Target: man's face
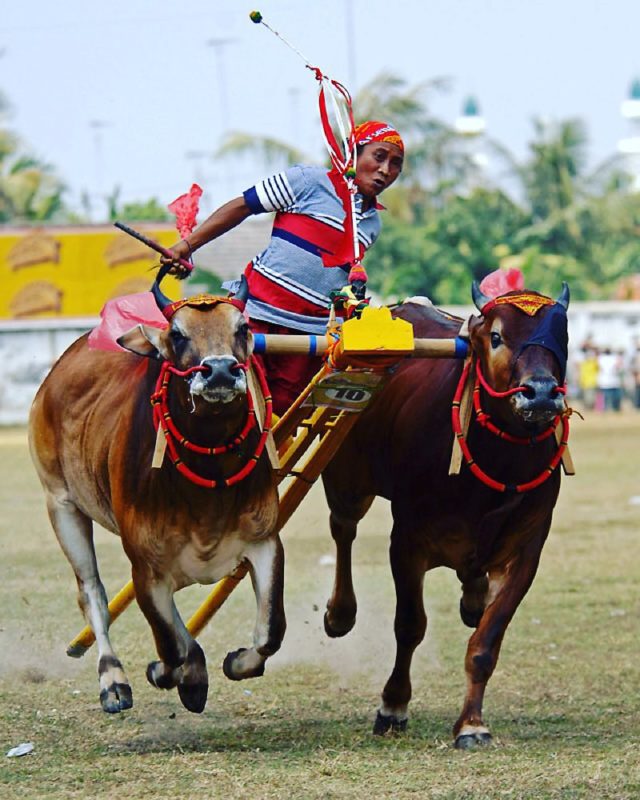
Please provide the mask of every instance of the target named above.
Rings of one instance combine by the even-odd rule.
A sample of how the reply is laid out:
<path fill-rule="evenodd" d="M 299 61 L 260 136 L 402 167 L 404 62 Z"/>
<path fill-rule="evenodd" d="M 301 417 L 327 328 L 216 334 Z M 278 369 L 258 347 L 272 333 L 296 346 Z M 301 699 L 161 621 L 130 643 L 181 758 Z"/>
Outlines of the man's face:
<path fill-rule="evenodd" d="M 355 181 L 360 192 L 366 197 L 373 199 L 392 184 L 400 174 L 403 164 L 403 153 L 397 145 L 381 142 L 372 142 L 364 146 L 357 158 L 356 174 Z"/>

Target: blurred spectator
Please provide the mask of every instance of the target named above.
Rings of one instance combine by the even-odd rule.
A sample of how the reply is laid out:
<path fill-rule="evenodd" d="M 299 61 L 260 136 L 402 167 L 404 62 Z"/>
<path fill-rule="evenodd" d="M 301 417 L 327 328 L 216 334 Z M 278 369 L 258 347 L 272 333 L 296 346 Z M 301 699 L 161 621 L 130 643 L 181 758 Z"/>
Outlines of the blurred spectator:
<path fill-rule="evenodd" d="M 619 353 L 614 351 L 609 346 L 599 353 L 597 360 L 597 387 L 603 399 L 603 404 L 604 410 L 621 411 L 622 388 L 623 356 Z"/>
<path fill-rule="evenodd" d="M 640 409 L 640 338 L 636 337 L 631 352 L 629 362 L 629 370 L 631 381 L 631 398 L 634 409 Z"/>
<path fill-rule="evenodd" d="M 598 371 L 598 353 L 596 348 L 589 343 L 585 343 L 581 349 L 580 358 L 577 366 L 578 372 L 578 385 L 581 399 L 585 409 L 591 410 L 595 407 Z"/>

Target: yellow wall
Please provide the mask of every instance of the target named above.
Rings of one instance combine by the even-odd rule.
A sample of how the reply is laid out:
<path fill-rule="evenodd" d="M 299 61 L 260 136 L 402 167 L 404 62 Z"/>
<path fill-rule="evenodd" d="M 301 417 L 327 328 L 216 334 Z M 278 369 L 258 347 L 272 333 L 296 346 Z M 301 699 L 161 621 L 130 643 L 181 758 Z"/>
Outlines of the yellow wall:
<path fill-rule="evenodd" d="M 21 319 L 59 316 L 70 317 L 97 316 L 106 300 L 116 296 L 149 290 L 153 282 L 159 255 L 141 243 L 112 226 L 87 226 L 83 227 L 8 228 L 0 231 L 0 319 Z M 132 227 L 166 247 L 176 242 L 179 238 L 174 227 L 141 223 Z M 179 282 L 169 276 L 162 283 L 163 292 L 173 300 L 181 296 Z"/>

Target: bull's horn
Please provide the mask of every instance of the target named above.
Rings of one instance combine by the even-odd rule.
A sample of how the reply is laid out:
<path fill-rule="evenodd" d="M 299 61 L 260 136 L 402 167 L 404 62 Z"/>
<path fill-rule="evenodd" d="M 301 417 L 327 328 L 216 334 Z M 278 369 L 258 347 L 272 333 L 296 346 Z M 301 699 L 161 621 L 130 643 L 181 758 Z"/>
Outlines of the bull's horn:
<path fill-rule="evenodd" d="M 562 290 L 560 296 L 556 300 L 556 302 L 562 305 L 566 309 L 568 309 L 570 298 L 570 292 L 569 287 L 567 283 L 563 281 L 562 284 Z"/>
<path fill-rule="evenodd" d="M 244 306 L 246 303 L 249 296 L 249 286 L 246 277 L 243 273 L 240 279 L 240 285 L 237 292 L 233 295 L 233 299 Z"/>
<path fill-rule="evenodd" d="M 478 282 L 474 280 L 472 283 L 472 298 L 474 303 L 478 310 L 482 311 L 483 307 L 490 302 L 491 298 L 483 294 L 481 290 Z"/>
<path fill-rule="evenodd" d="M 170 305 L 174 302 L 168 298 L 161 290 L 159 284 L 168 272 L 171 266 L 170 264 L 166 264 L 161 267 L 151 288 L 151 291 L 160 310 L 162 311 Z"/>

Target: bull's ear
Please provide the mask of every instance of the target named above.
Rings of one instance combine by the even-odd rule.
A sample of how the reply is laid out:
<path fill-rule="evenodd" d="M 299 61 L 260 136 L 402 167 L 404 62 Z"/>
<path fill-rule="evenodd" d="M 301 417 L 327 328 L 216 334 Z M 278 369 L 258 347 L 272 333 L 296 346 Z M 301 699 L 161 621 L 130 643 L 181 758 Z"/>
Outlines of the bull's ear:
<path fill-rule="evenodd" d="M 255 346 L 255 341 L 254 336 L 251 330 L 249 330 L 247 340 L 247 357 L 250 358 L 253 354 Z"/>
<path fill-rule="evenodd" d="M 138 324 L 137 326 L 117 338 L 117 343 L 122 347 L 141 356 L 160 359 L 165 358 L 162 353 L 163 347 L 160 337 L 164 330 L 142 324 Z"/>

